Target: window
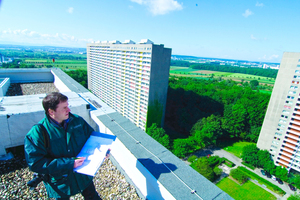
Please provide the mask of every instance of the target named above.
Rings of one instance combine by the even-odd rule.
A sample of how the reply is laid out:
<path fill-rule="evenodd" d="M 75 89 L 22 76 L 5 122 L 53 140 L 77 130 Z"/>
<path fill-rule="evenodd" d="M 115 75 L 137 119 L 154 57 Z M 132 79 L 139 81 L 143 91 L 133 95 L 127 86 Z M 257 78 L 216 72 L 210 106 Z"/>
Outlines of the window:
<path fill-rule="evenodd" d="M 296 94 L 296 91 L 291 91 L 290 89 L 289 94 Z"/>
<path fill-rule="evenodd" d="M 287 114 L 289 114 L 289 111 L 285 110 L 283 110 L 282 113 Z"/>
<path fill-rule="evenodd" d="M 282 135 L 281 133 L 277 133 L 276 131 L 275 135 L 279 136 L 283 136 Z"/>
<path fill-rule="evenodd" d="M 279 122 L 284 123 L 286 123 L 286 120 L 280 119 Z"/>
<path fill-rule="evenodd" d="M 289 109 L 291 109 L 291 106 L 284 105 L 284 108 Z"/>
<path fill-rule="evenodd" d="M 280 144 L 276 141 L 272 141 L 273 144 L 277 145 Z"/>

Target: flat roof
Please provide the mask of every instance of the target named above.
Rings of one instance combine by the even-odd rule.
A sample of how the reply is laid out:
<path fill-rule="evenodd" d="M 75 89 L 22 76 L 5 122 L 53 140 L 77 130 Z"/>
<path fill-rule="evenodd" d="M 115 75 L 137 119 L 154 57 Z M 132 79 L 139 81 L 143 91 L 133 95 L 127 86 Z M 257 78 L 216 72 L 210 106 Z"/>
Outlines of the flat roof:
<path fill-rule="evenodd" d="M 14 96 L 10 97 L 10 96 L 1 97 L 0 100 L 1 109 L 0 110 L 0 116 L 3 115 L 8 115 L 26 113 L 30 113 L 34 112 L 43 111 L 42 100 L 46 95 L 47 94 L 37 94 L 35 95 L 30 95 Z M 85 105 L 88 103 L 82 99 L 77 93 L 73 92 L 61 92 L 64 94 L 68 97 L 68 101 L 70 105 L 70 107 L 75 106 Z"/>

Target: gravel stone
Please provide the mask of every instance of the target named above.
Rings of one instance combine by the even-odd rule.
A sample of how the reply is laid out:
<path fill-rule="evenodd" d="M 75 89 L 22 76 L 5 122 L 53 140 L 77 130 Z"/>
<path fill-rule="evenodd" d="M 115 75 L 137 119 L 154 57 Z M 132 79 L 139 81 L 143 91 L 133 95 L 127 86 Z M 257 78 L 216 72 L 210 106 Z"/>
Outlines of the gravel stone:
<path fill-rule="evenodd" d="M 41 94 L 53 92 L 59 92 L 59 90 L 55 87 L 54 83 L 11 83 L 10 86 L 7 91 L 6 96 L 15 96 L 26 95 Z"/>
<path fill-rule="evenodd" d="M 33 176 L 33 172 L 30 171 L 27 165 L 25 158 L 22 156 L 15 156 L 12 160 L 0 161 L 0 199 L 8 199 L 12 200 L 16 199 L 33 200 L 31 199 L 39 200 L 43 200 L 48 199 L 46 190 L 42 181 L 34 190 L 30 190 L 26 183 L 31 180 Z M 120 200 L 141 200 L 136 191 L 135 187 L 127 183 L 125 178 L 117 169 L 108 158 L 102 165 L 99 169 L 93 180 L 97 191 L 101 198 L 105 200 L 115 199 Z M 70 200 L 80 200 L 84 199 L 80 193 L 76 195 L 71 197 Z M 120 184 L 121 181 L 124 184 Z"/>

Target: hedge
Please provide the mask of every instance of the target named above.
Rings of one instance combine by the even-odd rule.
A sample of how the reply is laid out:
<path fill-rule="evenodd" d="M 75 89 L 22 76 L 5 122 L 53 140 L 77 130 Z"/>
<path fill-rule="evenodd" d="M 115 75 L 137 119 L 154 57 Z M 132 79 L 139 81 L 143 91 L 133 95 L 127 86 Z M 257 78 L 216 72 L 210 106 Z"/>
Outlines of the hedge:
<path fill-rule="evenodd" d="M 235 165 L 235 164 L 226 158 L 224 158 L 225 162 L 223 163 L 229 167 L 234 167 Z"/>
<path fill-rule="evenodd" d="M 256 168 L 257 167 L 255 167 L 248 163 L 244 162 L 242 162 L 242 164 L 253 170 Z"/>
<path fill-rule="evenodd" d="M 252 172 L 244 167 L 240 167 L 240 165 L 238 168 L 247 174 L 251 179 L 260 181 L 262 183 L 267 186 L 269 186 L 269 190 L 270 189 L 279 194 L 285 195 L 283 194 L 287 193 L 279 187 L 273 184 L 267 180 L 261 177 L 253 172 Z"/>
<path fill-rule="evenodd" d="M 245 174 L 247 173 L 245 173 L 238 168 L 234 169 L 233 168 L 230 172 L 230 176 L 231 176 L 235 179 L 241 184 L 245 183 L 248 179 L 249 177 Z"/>

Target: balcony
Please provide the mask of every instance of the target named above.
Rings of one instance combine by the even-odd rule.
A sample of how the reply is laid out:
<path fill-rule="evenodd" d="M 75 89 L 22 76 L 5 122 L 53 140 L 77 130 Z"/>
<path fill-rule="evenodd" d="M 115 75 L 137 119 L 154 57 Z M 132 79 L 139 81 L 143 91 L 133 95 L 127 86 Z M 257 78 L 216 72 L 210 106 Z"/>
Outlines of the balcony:
<path fill-rule="evenodd" d="M 291 127 L 289 130 L 286 131 L 294 134 L 297 135 L 299 135 L 300 137 L 300 131 L 292 128 Z"/>
<path fill-rule="evenodd" d="M 289 166 L 290 164 L 290 163 L 284 160 L 279 158 L 278 161 L 278 162 L 283 164 L 284 165 Z"/>
<path fill-rule="evenodd" d="M 298 140 L 299 140 L 299 136 L 290 132 L 287 132 L 287 136 L 293 139 Z"/>
<path fill-rule="evenodd" d="M 288 157 L 284 155 L 281 155 L 280 158 L 281 159 L 285 160 L 287 162 L 291 162 L 291 158 Z"/>
<path fill-rule="evenodd" d="M 285 151 L 289 152 L 290 153 L 295 153 L 295 150 L 285 145 L 282 149 Z"/>
<path fill-rule="evenodd" d="M 280 153 L 290 158 L 293 158 L 293 154 L 289 152 L 285 151 L 283 151 Z"/>
<path fill-rule="evenodd" d="M 300 126 L 295 124 L 296 123 L 293 123 L 289 125 L 290 128 L 300 131 Z"/>

